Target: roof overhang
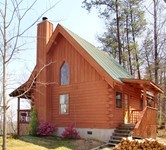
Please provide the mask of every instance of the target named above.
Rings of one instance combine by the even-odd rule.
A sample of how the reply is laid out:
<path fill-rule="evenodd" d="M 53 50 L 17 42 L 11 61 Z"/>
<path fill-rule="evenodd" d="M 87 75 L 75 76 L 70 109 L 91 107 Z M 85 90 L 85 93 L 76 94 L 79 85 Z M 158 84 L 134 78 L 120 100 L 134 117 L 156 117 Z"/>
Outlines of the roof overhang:
<path fill-rule="evenodd" d="M 26 99 L 30 99 L 31 97 L 31 91 L 33 90 L 29 90 L 29 92 L 27 87 L 28 83 L 26 82 L 19 87 L 13 91 L 8 95 L 11 97 L 18 97 Z"/>
<path fill-rule="evenodd" d="M 164 92 L 161 88 L 151 81 L 150 80 L 138 79 L 123 78 L 121 78 L 122 82 L 124 83 L 138 85 L 141 87 L 148 87 L 149 90 L 150 88 L 150 90 L 155 92 L 158 93 L 164 93 Z"/>
<path fill-rule="evenodd" d="M 30 76 L 28 80 L 16 89 L 9 94 L 10 97 L 16 97 L 28 99 L 31 99 L 31 94 L 33 91 L 35 85 L 36 73 L 37 67 L 36 65 Z"/>

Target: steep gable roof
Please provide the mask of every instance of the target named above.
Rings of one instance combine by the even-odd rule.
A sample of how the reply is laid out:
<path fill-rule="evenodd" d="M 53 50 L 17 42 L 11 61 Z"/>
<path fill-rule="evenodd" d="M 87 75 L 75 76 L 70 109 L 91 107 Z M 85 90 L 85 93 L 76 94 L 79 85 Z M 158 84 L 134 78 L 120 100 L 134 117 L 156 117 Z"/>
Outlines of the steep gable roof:
<path fill-rule="evenodd" d="M 100 50 L 93 45 L 82 38 L 68 29 L 63 27 L 81 46 L 85 49 L 85 51 L 89 53 L 93 58 L 112 78 L 116 80 L 121 81 L 120 77 L 121 78 L 132 78 L 134 77 L 130 75 L 117 61 L 103 51 Z"/>
<path fill-rule="evenodd" d="M 103 69 L 104 69 L 107 74 L 115 80 L 121 82 L 121 78 L 133 78 L 133 76 L 128 73 L 119 63 L 107 54 L 104 52 L 100 50 L 90 43 L 88 42 L 84 39 L 79 36 L 68 29 L 58 24 L 58 25 L 53 34 L 53 36 L 51 40 L 49 41 L 54 41 L 58 33 L 57 32 L 61 33 L 65 38 L 66 33 L 72 38 L 90 55 L 92 59 L 94 59 L 97 64 Z M 51 43 L 48 43 L 48 52 L 51 45 Z"/>

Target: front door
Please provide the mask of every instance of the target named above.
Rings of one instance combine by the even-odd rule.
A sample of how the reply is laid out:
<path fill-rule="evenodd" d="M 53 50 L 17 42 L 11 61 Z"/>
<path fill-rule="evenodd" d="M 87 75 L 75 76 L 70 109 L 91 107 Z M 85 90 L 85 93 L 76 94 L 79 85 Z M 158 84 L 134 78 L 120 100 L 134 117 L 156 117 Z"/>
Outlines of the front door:
<path fill-rule="evenodd" d="M 129 96 L 126 94 L 124 94 L 124 122 L 125 124 L 129 123 Z"/>

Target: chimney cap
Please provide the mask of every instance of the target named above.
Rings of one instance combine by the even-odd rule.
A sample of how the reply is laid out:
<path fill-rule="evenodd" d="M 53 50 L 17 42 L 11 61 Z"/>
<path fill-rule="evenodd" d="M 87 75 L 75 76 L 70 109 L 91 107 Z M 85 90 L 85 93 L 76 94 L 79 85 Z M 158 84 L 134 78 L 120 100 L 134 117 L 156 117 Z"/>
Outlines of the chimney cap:
<path fill-rule="evenodd" d="M 48 19 L 47 17 L 43 17 L 42 20 L 44 21 Z"/>

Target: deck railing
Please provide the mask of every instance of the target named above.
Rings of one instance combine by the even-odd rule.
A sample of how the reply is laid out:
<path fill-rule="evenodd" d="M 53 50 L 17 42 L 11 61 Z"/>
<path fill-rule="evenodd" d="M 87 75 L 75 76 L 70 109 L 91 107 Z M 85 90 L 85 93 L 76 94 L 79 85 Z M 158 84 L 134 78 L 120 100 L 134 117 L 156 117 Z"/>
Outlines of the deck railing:
<path fill-rule="evenodd" d="M 136 124 L 134 131 L 134 136 L 145 137 L 143 138 L 154 137 L 155 139 L 156 135 L 156 109 L 151 107 L 146 107 L 143 111 L 143 112 L 140 119 Z"/>

